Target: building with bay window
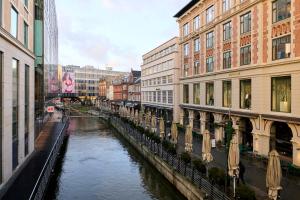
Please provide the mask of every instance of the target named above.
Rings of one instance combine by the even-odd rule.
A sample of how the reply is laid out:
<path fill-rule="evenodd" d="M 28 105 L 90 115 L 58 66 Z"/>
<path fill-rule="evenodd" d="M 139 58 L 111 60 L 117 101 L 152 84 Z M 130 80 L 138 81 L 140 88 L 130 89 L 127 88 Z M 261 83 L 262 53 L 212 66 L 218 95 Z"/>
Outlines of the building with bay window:
<path fill-rule="evenodd" d="M 1 85 L 0 90 L 0 189 L 7 187 L 12 177 L 18 173 L 32 154 L 34 150 L 34 66 L 35 59 L 34 50 L 34 1 L 12 0 L 2 0 L 0 3 L 0 81 Z"/>
<path fill-rule="evenodd" d="M 147 53 L 143 57 L 143 64 L 141 67 L 142 71 L 141 82 L 141 92 L 142 96 L 141 100 L 142 106 L 145 112 L 150 112 L 154 115 L 158 117 L 163 117 L 166 123 L 166 127 L 170 126 L 172 121 L 178 122 L 179 118 L 179 114 L 177 108 L 179 104 L 179 99 L 177 98 L 179 95 L 179 85 L 178 85 L 180 69 L 179 68 L 179 58 L 178 37 L 175 37 L 170 40 Z M 185 32 L 194 26 L 187 26 L 189 27 L 184 27 Z"/>
<path fill-rule="evenodd" d="M 242 1 L 192 0 L 175 15 L 179 25 L 180 32 L 179 47 L 184 53 L 180 54 L 181 67 L 180 87 L 180 123 L 184 125 L 189 124 L 201 134 L 207 128 L 217 141 L 224 141 L 224 124 L 230 120 L 233 124 L 235 131 L 239 133 L 241 148 L 259 155 L 267 156 L 271 149 L 277 149 L 282 158 L 300 167 L 300 90 L 300 34 L 300 5 L 297 1 L 287 0 L 258 1 L 252 0 Z M 197 29 L 192 28 L 196 17 L 200 21 Z"/>

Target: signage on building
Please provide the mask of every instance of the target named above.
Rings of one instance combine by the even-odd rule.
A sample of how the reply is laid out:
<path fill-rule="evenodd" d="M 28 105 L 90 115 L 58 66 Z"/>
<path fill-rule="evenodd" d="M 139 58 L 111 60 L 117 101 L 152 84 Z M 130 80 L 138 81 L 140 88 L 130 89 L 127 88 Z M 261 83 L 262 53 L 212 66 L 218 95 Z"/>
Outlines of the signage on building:
<path fill-rule="evenodd" d="M 54 106 L 48 106 L 47 108 L 47 112 L 50 113 L 54 113 L 54 108 L 55 110 Z"/>
<path fill-rule="evenodd" d="M 62 85 L 62 93 L 67 94 L 72 94 L 76 93 L 75 90 L 75 74 L 74 69 L 73 69 L 70 67 L 63 67 Z"/>

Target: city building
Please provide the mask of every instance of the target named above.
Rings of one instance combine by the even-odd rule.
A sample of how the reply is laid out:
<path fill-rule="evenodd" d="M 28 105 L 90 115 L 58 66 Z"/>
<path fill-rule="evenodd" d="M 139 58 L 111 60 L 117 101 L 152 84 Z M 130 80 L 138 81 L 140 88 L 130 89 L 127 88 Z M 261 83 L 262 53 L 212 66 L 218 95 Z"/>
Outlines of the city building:
<path fill-rule="evenodd" d="M 135 71 L 133 69 L 129 75 L 131 76 L 129 85 L 128 86 L 128 100 L 125 106 L 131 109 L 136 110 L 140 110 L 141 104 L 141 71 Z"/>
<path fill-rule="evenodd" d="M 178 110 L 179 102 L 179 84 L 180 67 L 179 65 L 180 61 L 179 50 L 178 46 L 179 38 L 175 37 L 170 40 L 156 48 L 147 53 L 143 57 L 143 65 L 141 66 L 142 72 L 141 82 L 142 82 L 141 90 L 142 96 L 141 103 L 145 113 L 146 112 L 150 111 L 158 117 L 163 117 L 167 123 L 166 122 L 166 126 L 170 126 L 172 121 L 179 122 L 179 114 Z"/>
<path fill-rule="evenodd" d="M 113 99 L 111 102 L 111 106 L 114 111 L 118 111 L 121 105 L 129 108 L 132 109 L 138 109 L 139 104 L 137 104 L 137 102 L 128 101 L 129 96 L 130 94 L 132 99 L 133 97 L 134 96 L 138 96 L 138 92 L 133 92 L 133 88 L 137 89 L 137 86 L 136 86 L 132 88 L 131 87 L 132 91 L 129 95 L 129 86 L 132 85 L 139 84 L 137 79 L 140 79 L 141 75 L 141 71 L 139 71 L 131 70 L 131 72 L 112 81 L 113 87 Z"/>
<path fill-rule="evenodd" d="M 100 78 L 99 85 L 99 97 L 100 97 L 105 100 L 106 99 L 110 99 L 108 98 L 109 94 L 109 91 L 108 91 L 111 85 L 112 85 L 112 81 L 118 79 L 120 75 L 118 76 L 108 76 L 101 79 Z"/>
<path fill-rule="evenodd" d="M 0 190 L 7 188 L 9 181 L 22 167 L 26 161 L 34 151 L 34 72 L 35 68 L 34 41 L 34 1 L 11 0 L 0 1 L 0 81 L 1 85 L 0 90 L 0 175 Z"/>
<path fill-rule="evenodd" d="M 48 101 L 52 98 L 57 96 L 60 91 L 59 89 L 58 70 L 58 31 L 56 11 L 55 1 L 49 0 L 36 0 L 32 1 L 27 1 L 34 4 L 34 9 L 35 11 L 33 15 L 34 17 L 34 52 L 36 57 L 35 66 L 35 117 L 37 121 L 43 120 L 47 120 L 47 113 L 45 112 Z M 37 129 L 36 134 L 36 138 L 39 132 Z"/>
<path fill-rule="evenodd" d="M 82 99 L 86 98 L 90 98 L 91 100 L 95 100 L 99 95 L 99 86 L 100 80 L 104 79 L 108 77 L 114 77 L 126 74 L 124 72 L 112 71 L 112 68 L 106 69 L 102 69 L 96 68 L 92 66 L 86 66 L 84 67 L 75 67 L 74 70 L 75 74 L 76 90 L 76 94 Z"/>
<path fill-rule="evenodd" d="M 297 1 L 285 0 L 262 1 L 250 0 L 239 1 L 225 0 L 192 0 L 175 15 L 179 24 L 180 34 L 181 64 L 180 93 L 180 124 L 189 124 L 202 133 L 205 129 L 209 129 L 217 141 L 222 141 L 224 137 L 224 125 L 231 119 L 234 129 L 239 135 L 242 148 L 259 155 L 267 156 L 271 149 L 277 149 L 282 159 L 292 162 L 295 166 L 300 166 L 300 94 L 299 90 L 300 84 L 300 35 L 296 33 L 300 30 L 300 5 Z"/>

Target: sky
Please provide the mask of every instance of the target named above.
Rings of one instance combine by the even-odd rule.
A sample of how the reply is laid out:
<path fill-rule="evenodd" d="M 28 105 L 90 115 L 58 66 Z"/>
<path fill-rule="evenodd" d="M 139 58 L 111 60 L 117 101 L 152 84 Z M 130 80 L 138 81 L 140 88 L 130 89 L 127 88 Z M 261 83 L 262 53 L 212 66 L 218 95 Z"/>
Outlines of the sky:
<path fill-rule="evenodd" d="M 56 7 L 58 20 L 59 36 L 59 62 L 63 65 L 77 65 L 81 66 L 90 65 L 102 68 L 106 66 L 113 67 L 114 70 L 129 71 L 131 68 L 139 70 L 142 63 L 142 55 L 155 48 L 161 44 L 178 35 L 179 32 L 176 20 L 173 16 L 191 0 L 56 0 Z"/>

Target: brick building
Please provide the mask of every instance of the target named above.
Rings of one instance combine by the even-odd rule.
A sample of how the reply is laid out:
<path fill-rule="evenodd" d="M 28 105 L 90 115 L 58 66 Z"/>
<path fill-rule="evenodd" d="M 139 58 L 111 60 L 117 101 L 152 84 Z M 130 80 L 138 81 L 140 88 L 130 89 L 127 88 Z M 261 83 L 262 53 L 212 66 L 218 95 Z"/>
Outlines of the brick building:
<path fill-rule="evenodd" d="M 181 64 L 180 93 L 180 124 L 189 124 L 202 133 L 204 129 L 209 129 L 217 141 L 222 141 L 224 137 L 224 125 L 228 120 L 232 121 L 234 129 L 239 133 L 241 145 L 251 152 L 264 156 L 268 155 L 269 151 L 274 148 L 279 151 L 282 158 L 300 167 L 300 89 L 300 35 L 296 33 L 300 31 L 300 5 L 298 1 L 286 0 L 269 1 L 265 0 L 245 0 L 241 1 L 229 0 L 192 0 L 174 16 L 178 19 L 180 32 Z"/>

